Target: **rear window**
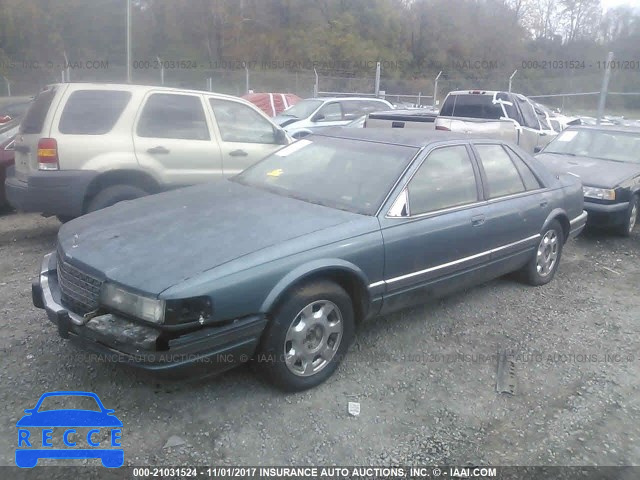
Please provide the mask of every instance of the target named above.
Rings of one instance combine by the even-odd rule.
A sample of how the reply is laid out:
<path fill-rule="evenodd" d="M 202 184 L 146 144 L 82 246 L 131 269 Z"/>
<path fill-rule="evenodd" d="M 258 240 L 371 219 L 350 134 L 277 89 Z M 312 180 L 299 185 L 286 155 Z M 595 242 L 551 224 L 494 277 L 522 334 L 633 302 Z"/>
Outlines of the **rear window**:
<path fill-rule="evenodd" d="M 50 88 L 50 89 L 43 91 L 37 95 L 27 112 L 21 124 L 20 133 L 27 134 L 38 134 L 42 132 L 44 125 L 45 118 L 50 107 L 56 92 L 56 88 Z"/>
<path fill-rule="evenodd" d="M 503 115 L 502 110 L 498 104 L 493 104 L 493 95 L 469 94 L 467 95 L 455 95 L 452 108 L 453 112 L 447 116 L 489 119 L 500 119 Z"/>
<path fill-rule="evenodd" d="M 62 113 L 59 125 L 59 131 L 64 134 L 93 135 L 106 134 L 112 129 L 131 98 L 131 92 L 111 90 L 79 90 L 72 93 L 69 97 Z"/>

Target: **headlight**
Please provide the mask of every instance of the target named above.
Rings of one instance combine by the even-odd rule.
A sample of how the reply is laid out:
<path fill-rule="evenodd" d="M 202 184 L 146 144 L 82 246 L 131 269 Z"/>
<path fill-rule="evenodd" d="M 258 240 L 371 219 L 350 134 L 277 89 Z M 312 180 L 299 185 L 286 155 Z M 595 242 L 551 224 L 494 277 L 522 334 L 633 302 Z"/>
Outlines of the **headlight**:
<path fill-rule="evenodd" d="M 161 324 L 164 322 L 164 318 L 165 304 L 164 300 L 160 300 L 139 295 L 125 290 L 105 282 L 101 292 L 101 303 L 105 305 L 130 316 L 151 322 Z"/>
<path fill-rule="evenodd" d="M 616 197 L 615 190 L 611 189 L 605 189 L 587 186 L 584 186 L 583 189 L 584 196 L 587 198 L 591 198 L 603 200 L 615 200 Z"/>

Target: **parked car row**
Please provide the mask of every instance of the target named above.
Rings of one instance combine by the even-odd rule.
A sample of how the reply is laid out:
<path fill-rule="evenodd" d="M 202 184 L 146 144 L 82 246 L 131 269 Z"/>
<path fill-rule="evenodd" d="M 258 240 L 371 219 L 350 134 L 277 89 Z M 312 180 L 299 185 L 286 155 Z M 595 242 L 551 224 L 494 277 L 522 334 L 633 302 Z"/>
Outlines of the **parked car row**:
<path fill-rule="evenodd" d="M 474 136 L 433 128 L 442 119 L 432 112 L 392 111 L 361 114 L 373 106 L 372 99 L 305 99 L 276 119 L 294 136 L 299 121 L 317 123 L 296 142 L 255 106 L 237 98 L 205 92 L 126 85 L 69 84 L 52 86 L 39 94 L 23 120 L 15 142 L 16 172 L 6 180 L 8 198 L 18 208 L 77 218 L 60 227 L 56 250 L 45 257 L 32 290 L 33 301 L 56 324 L 60 335 L 109 358 L 151 371 L 182 375 L 186 371 L 217 372 L 250 360 L 263 377 L 284 390 L 302 390 L 320 384 L 333 373 L 344 356 L 359 322 L 512 272 L 533 286 L 546 284 L 554 278 L 566 240 L 581 233 L 587 223 L 615 215 L 609 224 L 628 236 L 635 226 L 640 196 L 640 162 L 636 153 L 640 134 L 632 129 L 569 127 L 545 146 L 537 157 L 501 135 Z M 505 112 L 516 105 L 520 115 L 528 104 L 536 115 L 548 114 L 527 100 L 522 106 L 518 97 L 470 93 L 470 97 Z M 367 128 L 345 128 L 345 110 L 359 104 L 353 127 L 366 123 Z M 317 125 L 336 107 L 341 112 L 337 127 Z M 404 128 L 393 122 L 425 123 L 432 128 Z M 468 100 L 453 98 L 454 112 Z"/>

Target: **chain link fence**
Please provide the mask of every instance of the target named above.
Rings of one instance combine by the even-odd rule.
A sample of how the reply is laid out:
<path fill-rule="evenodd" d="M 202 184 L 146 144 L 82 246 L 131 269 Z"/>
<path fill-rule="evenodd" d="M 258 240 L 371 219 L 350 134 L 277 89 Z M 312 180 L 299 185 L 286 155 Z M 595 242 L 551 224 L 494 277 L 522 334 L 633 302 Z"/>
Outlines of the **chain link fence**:
<path fill-rule="evenodd" d="M 381 71 L 378 94 L 395 103 L 410 105 L 438 105 L 449 91 L 469 89 L 508 90 L 512 74 L 512 90 L 534 98 L 541 103 L 568 114 L 595 115 L 604 71 L 524 69 L 516 72 L 502 69 L 466 69 L 454 71 L 443 70 L 436 83 L 439 69 L 410 75 L 396 70 Z M 326 96 L 355 95 L 376 96 L 376 72 L 361 74 L 340 72 L 339 76 L 330 71 L 317 72 L 307 70 L 295 71 L 255 68 L 216 69 L 194 68 L 162 68 L 162 62 L 142 62 L 132 67 L 132 82 L 136 83 L 213 91 L 240 96 L 248 91 L 293 93 L 302 97 L 309 97 L 316 93 Z M 48 84 L 65 81 L 82 82 L 125 82 L 127 75 L 126 65 L 114 65 L 104 60 L 73 63 L 66 68 L 58 64 L 27 64 L 16 62 L 0 76 L 0 96 L 33 95 Z M 636 70 L 612 70 L 607 99 L 607 114 L 640 117 L 640 73 Z"/>

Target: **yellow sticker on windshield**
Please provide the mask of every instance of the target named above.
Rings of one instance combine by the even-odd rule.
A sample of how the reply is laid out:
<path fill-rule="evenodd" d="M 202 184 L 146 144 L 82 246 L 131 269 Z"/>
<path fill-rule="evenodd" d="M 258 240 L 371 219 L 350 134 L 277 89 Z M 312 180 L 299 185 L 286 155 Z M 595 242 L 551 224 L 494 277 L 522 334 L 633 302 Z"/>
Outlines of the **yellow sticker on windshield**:
<path fill-rule="evenodd" d="M 282 175 L 283 174 L 283 170 L 281 169 L 276 169 L 267 173 L 268 176 L 274 177 L 278 177 Z"/>

